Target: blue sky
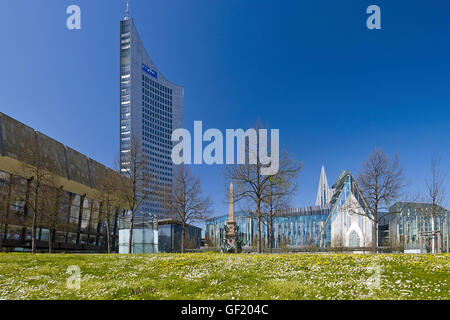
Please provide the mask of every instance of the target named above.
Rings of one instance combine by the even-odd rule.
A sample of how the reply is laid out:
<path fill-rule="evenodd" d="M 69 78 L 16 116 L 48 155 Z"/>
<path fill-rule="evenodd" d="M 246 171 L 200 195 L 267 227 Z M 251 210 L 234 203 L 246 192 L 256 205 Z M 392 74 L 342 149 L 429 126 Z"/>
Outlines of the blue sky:
<path fill-rule="evenodd" d="M 346 1 L 184 0 L 130 0 L 130 10 L 151 59 L 169 80 L 185 87 L 185 127 L 192 130 L 194 120 L 203 120 L 203 128 L 247 128 L 259 117 L 271 127 L 280 129 L 280 144 L 288 149 L 293 157 L 305 165 L 298 179 L 300 188 L 293 200 L 293 206 L 314 205 L 321 164 L 325 165 L 329 182 L 333 183 L 340 171 L 346 169 L 356 174 L 374 147 L 382 148 L 391 155 L 397 153 L 404 168 L 411 192 L 422 190 L 432 154 L 441 152 L 443 171 L 450 170 L 450 1 Z M 1 111 L 108 166 L 113 166 L 119 147 L 119 22 L 125 15 L 125 0 L 0 0 L 2 38 L 0 90 Z M 227 213 L 227 206 L 224 201 L 221 166 L 193 166 L 193 171 L 201 177 L 205 194 L 209 194 L 214 202 L 214 215 Z M 82 12 L 82 30 L 71 31 L 66 28 L 66 8 L 72 4 L 80 5 Z M 365 9 L 373 3 L 381 7 L 382 30 L 367 30 Z"/>

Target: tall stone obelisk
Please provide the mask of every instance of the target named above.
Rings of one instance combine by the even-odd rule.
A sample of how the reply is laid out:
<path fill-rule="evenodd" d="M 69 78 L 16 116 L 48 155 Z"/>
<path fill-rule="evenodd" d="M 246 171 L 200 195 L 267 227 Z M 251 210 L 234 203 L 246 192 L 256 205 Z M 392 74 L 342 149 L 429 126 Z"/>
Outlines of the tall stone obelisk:
<path fill-rule="evenodd" d="M 230 186 L 230 191 L 229 189 L 230 194 L 229 211 L 229 220 L 230 222 L 234 222 L 234 194 L 233 185 L 231 181 Z"/>
<path fill-rule="evenodd" d="M 234 198 L 233 185 L 231 181 L 230 185 L 229 216 L 227 224 L 228 230 L 228 231 L 225 236 L 226 238 L 227 243 L 233 250 L 233 252 L 236 252 L 236 223 L 234 220 Z"/>

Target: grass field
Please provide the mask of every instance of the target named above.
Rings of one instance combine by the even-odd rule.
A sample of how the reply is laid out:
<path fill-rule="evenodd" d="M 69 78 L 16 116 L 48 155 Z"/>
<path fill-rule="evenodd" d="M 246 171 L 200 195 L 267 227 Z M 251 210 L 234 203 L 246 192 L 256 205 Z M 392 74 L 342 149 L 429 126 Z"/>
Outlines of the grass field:
<path fill-rule="evenodd" d="M 226 255 L 214 253 L 192 254 L 101 255 L 27 254 L 0 254 L 0 299 L 449 299 L 450 254 L 430 255 L 387 254 L 383 255 L 329 254 L 254 255 L 242 254 Z M 78 266 L 81 272 L 80 289 L 69 289 L 66 284 L 70 276 L 66 269 L 73 265 Z"/>

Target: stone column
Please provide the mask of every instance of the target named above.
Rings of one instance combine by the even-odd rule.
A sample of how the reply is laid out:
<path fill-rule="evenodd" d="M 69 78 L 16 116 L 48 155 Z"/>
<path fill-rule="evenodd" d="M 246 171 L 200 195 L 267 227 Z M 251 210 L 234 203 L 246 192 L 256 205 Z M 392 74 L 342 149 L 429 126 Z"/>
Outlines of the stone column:
<path fill-rule="evenodd" d="M 233 185 L 231 181 L 230 186 L 230 192 L 229 213 L 229 218 L 227 223 L 228 231 L 225 236 L 228 244 L 232 249 L 233 247 L 233 252 L 236 252 L 236 236 L 235 229 L 236 223 L 234 220 L 234 198 Z"/>

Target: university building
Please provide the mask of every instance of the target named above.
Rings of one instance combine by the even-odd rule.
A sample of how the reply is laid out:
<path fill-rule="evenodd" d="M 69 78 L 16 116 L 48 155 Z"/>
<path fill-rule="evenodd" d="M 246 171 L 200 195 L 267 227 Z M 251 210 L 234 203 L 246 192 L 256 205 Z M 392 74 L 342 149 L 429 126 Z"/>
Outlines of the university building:
<path fill-rule="evenodd" d="M 82 251 L 105 252 L 107 248 L 106 237 L 106 222 L 101 218 L 103 209 L 98 197 L 99 193 L 96 187 L 99 178 L 107 172 L 119 175 L 110 169 L 67 146 L 27 126 L 0 112 L 0 224 L 3 249 L 10 251 L 28 251 L 31 247 L 33 206 L 34 202 L 32 190 L 34 179 L 26 169 L 30 166 L 35 166 L 37 161 L 47 164 L 46 168 L 52 171 L 59 196 L 52 199 L 53 203 L 48 203 L 50 193 L 39 197 L 38 207 L 36 240 L 38 251 L 47 251 L 49 238 L 53 241 L 53 251 Z M 118 251 L 118 217 L 124 213 L 124 208 L 112 208 L 110 226 L 112 250 Z M 56 217 L 51 224 L 48 218 L 49 210 L 56 210 L 52 213 Z M 53 188 L 53 186 L 42 186 L 42 190 L 46 188 Z M 53 224 L 56 228 L 49 228 Z"/>
<path fill-rule="evenodd" d="M 264 221 L 262 231 L 263 242 L 266 249 L 270 246 L 277 249 L 287 246 L 292 250 L 324 249 L 343 247 L 358 250 L 371 247 L 373 242 L 373 224 L 371 220 L 363 198 L 352 175 L 347 171 L 343 171 L 330 189 L 322 166 L 315 206 L 299 208 L 291 208 L 278 213 L 273 222 L 272 244 L 269 244 L 269 238 L 267 221 Z M 434 228 L 431 227 L 431 204 L 407 202 L 397 202 L 387 212 L 379 214 L 385 217 L 379 221 L 377 233 L 378 248 L 389 250 L 393 248 L 404 250 L 404 252 L 431 252 L 432 240 L 430 236 L 432 230 L 438 231 L 439 243 L 439 251 L 449 252 L 450 227 L 449 222 L 449 211 L 439 206 L 434 220 Z M 237 212 L 234 219 L 239 227 L 239 237 L 243 242 L 243 246 L 255 246 L 257 237 L 257 219 L 244 212 Z M 228 215 L 210 218 L 206 223 L 206 240 L 209 246 L 221 247 L 224 237 L 224 227 L 227 222 Z"/>
<path fill-rule="evenodd" d="M 33 179 L 26 168 L 31 166 L 29 154 L 34 155 L 31 160 L 46 163 L 50 169 L 60 196 L 47 200 L 49 193 L 40 196 L 37 219 L 36 242 L 38 252 L 48 252 L 49 236 L 52 240 L 52 251 L 57 252 L 107 252 L 105 208 L 96 184 L 104 173 L 115 174 L 120 177 L 119 173 L 114 171 L 76 151 L 0 112 L 0 237 L 2 237 L 0 251 L 27 251 L 31 250 L 33 205 Z M 162 252 L 180 252 L 181 228 L 180 223 L 172 219 L 157 219 L 149 215 L 136 216 L 133 246 L 133 253 Z M 125 205 L 119 208 L 112 207 L 109 222 L 112 252 L 128 253 L 129 218 Z M 200 248 L 201 229 L 192 225 L 187 225 L 186 234 L 187 241 L 186 249 Z M 53 207 L 57 211 L 50 213 L 56 218 L 50 223 L 48 216 Z M 49 225 L 56 225 L 52 229 Z M 51 188 L 55 186 L 42 186 Z"/>
<path fill-rule="evenodd" d="M 325 227 L 325 222 L 329 214 L 330 208 L 328 204 L 323 206 L 317 206 L 298 208 L 293 208 L 281 213 L 274 219 L 273 226 L 272 248 L 281 248 L 287 245 L 292 247 L 323 246 L 330 241 L 330 230 L 326 230 L 329 225 Z M 257 219 L 251 216 L 246 212 L 239 211 L 234 213 L 234 217 L 236 224 L 239 228 L 238 232 L 238 238 L 243 241 L 243 247 L 256 246 L 257 236 Z M 206 242 L 208 246 L 221 247 L 225 234 L 224 226 L 228 223 L 228 215 L 220 215 L 222 216 L 211 218 L 206 221 Z M 266 223 L 262 223 L 262 227 L 263 247 L 267 249 L 269 245 L 269 229 Z"/>
<path fill-rule="evenodd" d="M 351 174 L 346 171 L 342 172 L 333 186 L 329 188 L 324 168 L 322 166 L 315 206 L 288 209 L 278 213 L 273 222 L 272 248 L 280 248 L 286 245 L 292 248 L 304 249 L 309 247 L 322 248 L 333 246 L 351 247 L 358 248 L 369 247 L 372 240 L 372 222 L 367 216 L 362 197 Z M 255 243 L 257 235 L 257 228 L 256 219 L 243 212 L 239 212 L 235 214 L 237 224 L 239 228 L 239 235 L 245 245 L 250 246 Z M 206 232 L 207 242 L 214 246 L 220 246 L 223 238 L 225 222 L 228 216 L 220 216 L 207 220 L 206 225 Z M 270 245 L 267 222 L 263 226 L 262 234 L 266 248 Z"/>
<path fill-rule="evenodd" d="M 449 252 L 450 226 L 450 211 L 440 206 L 436 206 L 435 215 L 434 219 L 431 218 L 432 210 L 432 205 L 428 203 L 406 202 L 397 202 L 389 209 L 390 213 L 385 221 L 387 231 L 382 240 L 382 245 L 393 246 L 401 246 L 408 252 L 431 252 L 432 238 L 428 235 L 433 231 L 438 231 L 440 251 Z M 434 227 L 431 226 L 434 221 Z"/>

